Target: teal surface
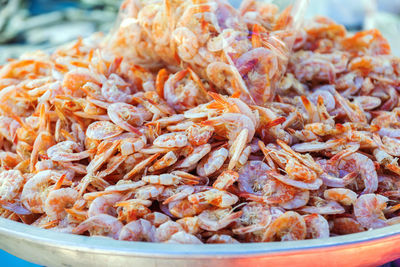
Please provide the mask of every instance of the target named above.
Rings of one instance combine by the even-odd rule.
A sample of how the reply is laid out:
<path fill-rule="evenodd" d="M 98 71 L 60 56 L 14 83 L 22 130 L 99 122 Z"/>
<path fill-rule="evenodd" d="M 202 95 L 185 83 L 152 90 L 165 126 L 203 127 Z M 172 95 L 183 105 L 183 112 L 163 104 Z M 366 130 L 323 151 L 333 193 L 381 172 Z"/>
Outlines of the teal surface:
<path fill-rule="evenodd" d="M 1 262 L 0 266 L 21 267 L 37 267 L 39 266 L 23 260 L 12 255 L 2 250 L 0 250 L 0 256 Z"/>

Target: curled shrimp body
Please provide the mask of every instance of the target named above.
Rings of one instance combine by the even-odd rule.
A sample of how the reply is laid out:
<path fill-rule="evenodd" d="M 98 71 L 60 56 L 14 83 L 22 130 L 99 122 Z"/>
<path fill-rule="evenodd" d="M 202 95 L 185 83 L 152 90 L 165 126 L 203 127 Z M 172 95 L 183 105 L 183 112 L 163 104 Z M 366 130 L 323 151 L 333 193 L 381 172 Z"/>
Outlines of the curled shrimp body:
<path fill-rule="evenodd" d="M 140 220 L 133 221 L 129 223 L 122 228 L 120 233 L 119 236 L 119 240 L 132 241 L 138 241 L 157 242 L 157 240 L 155 236 L 156 232 L 156 228 L 148 221 L 144 219 L 138 219 Z"/>
<path fill-rule="evenodd" d="M 198 47 L 199 47 L 196 35 L 186 27 L 180 27 L 175 29 L 172 33 L 172 38 L 176 44 L 177 46 L 177 50 L 178 54 L 183 60 L 187 61 L 192 59 L 197 53 Z"/>
<path fill-rule="evenodd" d="M 345 210 L 338 202 L 330 200 L 325 200 L 321 198 L 317 197 L 312 197 L 309 202 L 308 205 L 310 206 L 305 206 L 299 209 L 299 210 L 307 213 L 326 214 L 341 214 L 345 213 Z"/>
<path fill-rule="evenodd" d="M 102 96 L 110 102 L 127 102 L 131 100 L 130 92 L 131 94 L 131 92 L 129 87 L 127 83 L 120 77 L 116 74 L 112 73 L 105 83 L 104 82 L 101 88 L 101 92 Z"/>
<path fill-rule="evenodd" d="M 50 159 L 54 161 L 60 161 L 64 162 L 73 161 L 78 161 L 89 157 L 92 154 L 88 151 L 84 151 L 76 153 L 73 153 L 74 150 L 79 152 L 80 148 L 79 145 L 76 143 L 72 141 L 65 141 L 58 143 L 47 150 L 47 154 Z"/>
<path fill-rule="evenodd" d="M 353 172 L 360 173 L 362 179 L 364 183 L 365 187 L 363 191 L 364 194 L 372 193 L 376 191 L 378 187 L 378 178 L 374 163 L 371 159 L 364 155 L 359 153 L 354 153 L 345 157 L 339 162 L 338 167 L 341 170 L 345 170 L 349 172 Z"/>
<path fill-rule="evenodd" d="M 278 60 L 276 56 L 268 48 L 258 47 L 247 52 L 242 55 L 237 59 L 236 64 L 238 68 L 239 73 L 243 76 L 247 77 L 245 81 L 249 91 L 252 97 L 258 104 L 262 104 L 272 99 L 273 97 L 273 93 L 269 86 L 272 78 L 277 74 L 278 68 Z"/>
<path fill-rule="evenodd" d="M 223 147 L 220 148 L 212 151 L 205 157 L 201 160 L 197 166 L 196 170 L 198 174 L 198 175 L 206 177 L 214 173 L 220 169 L 223 165 L 225 161 L 228 157 L 228 153 L 229 153 L 227 149 Z"/>
<path fill-rule="evenodd" d="M 261 161 L 249 161 L 246 165 L 242 167 L 239 171 L 238 183 L 240 191 L 245 192 L 256 195 L 263 195 L 263 188 L 267 181 L 268 180 L 267 171 L 271 170 L 268 165 Z"/>
<path fill-rule="evenodd" d="M 170 76 L 165 83 L 164 88 L 164 97 L 168 104 L 176 110 L 179 111 L 184 111 L 195 107 L 199 104 L 204 103 L 206 99 L 205 94 L 203 91 L 201 82 L 197 76 L 189 69 L 185 69 Z"/>
<path fill-rule="evenodd" d="M 212 189 L 205 191 L 194 194 L 189 196 L 188 199 L 191 203 L 198 204 L 210 204 L 218 207 L 223 208 L 229 207 L 233 205 L 239 200 L 237 196 L 229 192 L 216 189 Z"/>
<path fill-rule="evenodd" d="M 264 234 L 263 239 L 264 242 L 268 242 L 280 240 L 285 241 L 302 240 L 306 238 L 307 230 L 306 224 L 302 216 L 297 213 L 292 211 L 288 211 L 283 214 L 270 224 Z"/>
<path fill-rule="evenodd" d="M 331 188 L 333 189 L 328 189 L 324 191 L 324 198 L 327 200 L 332 200 L 337 202 L 343 205 L 347 205 L 348 206 L 354 204 L 357 199 L 357 194 L 351 190 L 350 189 L 342 188 Z"/>
<path fill-rule="evenodd" d="M 354 205 L 354 213 L 358 222 L 365 228 L 370 229 L 380 228 L 388 225 L 384 216 L 383 211 L 386 207 L 387 200 L 389 199 L 381 195 L 371 194 L 365 194 L 360 196 L 357 200 Z"/>
<path fill-rule="evenodd" d="M 154 140 L 153 144 L 159 147 L 171 148 L 176 147 L 183 147 L 187 145 L 188 141 L 187 135 L 184 133 L 175 132 L 177 133 L 169 133 L 162 135 L 161 135 Z"/>
<path fill-rule="evenodd" d="M 124 103 L 115 103 L 110 105 L 107 109 L 107 113 L 111 121 L 123 129 L 127 131 L 135 133 L 141 135 L 141 132 L 135 127 L 143 125 L 144 122 L 151 119 L 152 115 L 144 109 L 140 108 Z"/>
<path fill-rule="evenodd" d="M 57 173 L 50 170 L 46 170 L 38 173 L 28 180 L 24 186 L 21 195 L 21 201 L 25 207 L 34 213 L 44 213 L 44 204 L 50 191 L 50 185 L 53 184 L 58 177 Z"/>
<path fill-rule="evenodd" d="M 248 130 L 247 138 L 247 142 L 249 142 L 253 139 L 255 132 L 255 125 L 251 119 L 247 116 L 242 114 L 234 113 L 225 113 L 220 116 L 212 118 L 207 121 L 203 122 L 204 124 L 213 126 L 215 129 L 215 133 L 221 136 L 226 138 L 232 142 L 237 138 L 241 131 L 245 128 Z"/>
<path fill-rule="evenodd" d="M 199 220 L 200 228 L 209 231 L 217 231 L 226 227 L 230 224 L 234 222 L 239 219 L 242 214 L 242 211 L 234 212 L 231 211 L 231 209 L 215 209 L 213 210 L 209 209 L 204 211 L 198 215 Z"/>
<path fill-rule="evenodd" d="M 60 220 L 64 218 L 67 214 L 65 210 L 67 208 L 71 208 L 74 204 L 78 198 L 78 193 L 75 189 L 71 188 L 62 188 L 50 192 L 48 195 L 44 205 L 44 210 L 49 218 L 52 220 Z"/>
<path fill-rule="evenodd" d="M 91 139 L 98 140 L 103 140 L 109 138 L 114 137 L 122 133 L 123 129 L 116 125 L 108 121 L 98 121 L 89 125 L 86 131 L 86 136 Z"/>
<path fill-rule="evenodd" d="M 122 194 L 117 193 L 113 193 L 111 194 L 107 194 L 99 196 L 94 199 L 89 206 L 88 213 L 88 217 L 93 217 L 100 214 L 104 214 L 115 215 L 116 213 L 114 206 L 114 205 L 123 198 Z"/>
<path fill-rule="evenodd" d="M 116 218 L 112 216 L 105 214 L 100 214 L 89 218 L 80 224 L 72 230 L 72 234 L 82 234 L 87 231 L 89 231 L 91 235 L 95 235 L 106 236 L 114 239 L 118 239 L 121 231 L 124 225 Z"/>
<path fill-rule="evenodd" d="M 194 148 L 193 152 L 184 159 L 178 166 L 180 168 L 187 168 L 195 165 L 206 155 L 211 151 L 211 145 L 209 144 L 205 144 Z"/>
<path fill-rule="evenodd" d="M 165 243 L 172 243 L 177 244 L 175 243 L 182 244 L 203 244 L 203 242 L 198 238 L 194 235 L 187 233 L 184 231 L 179 231 L 171 236 L 169 240 Z"/>
<path fill-rule="evenodd" d="M 25 182 L 25 178 L 23 177 L 21 172 L 17 170 L 10 170 L 8 171 L 4 171 L 0 172 L 0 200 L 3 201 L 11 201 L 15 199 L 20 192 L 23 187 Z"/>
<path fill-rule="evenodd" d="M 306 239 L 313 239 L 328 238 L 330 235 L 329 225 L 327 220 L 322 216 L 318 214 L 311 214 L 303 216 L 307 228 Z"/>
<path fill-rule="evenodd" d="M 158 241 L 161 242 L 166 241 L 170 239 L 172 235 L 183 230 L 182 226 L 178 223 L 173 221 L 167 221 L 159 226 L 156 230 L 156 234 L 155 235 Z"/>

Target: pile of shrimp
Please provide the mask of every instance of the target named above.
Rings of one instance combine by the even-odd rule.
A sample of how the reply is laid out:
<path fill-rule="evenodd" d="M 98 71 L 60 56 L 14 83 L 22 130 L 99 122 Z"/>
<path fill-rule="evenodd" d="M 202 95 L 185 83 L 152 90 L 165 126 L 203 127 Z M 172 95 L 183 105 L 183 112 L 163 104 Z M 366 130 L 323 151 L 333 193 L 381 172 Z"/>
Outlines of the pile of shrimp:
<path fill-rule="evenodd" d="M 276 87 L 277 95 L 261 104 L 250 103 L 241 90 L 229 91 L 224 83 L 235 81 L 219 73 L 221 84 L 202 74 L 208 67 L 182 58 L 183 50 L 177 50 L 180 65 L 162 57 L 157 49 L 164 49 L 164 56 L 170 56 L 174 46 L 165 45 L 157 48 L 147 34 L 140 45 L 134 41 L 130 48 L 139 50 L 122 56 L 110 47 L 110 38 L 98 35 L 64 46 L 50 55 L 39 52 L 29 53 L 0 67 L 0 216 L 12 220 L 57 232 L 107 237 L 119 240 L 193 244 L 214 243 L 266 242 L 325 238 L 389 226 L 400 222 L 400 165 L 400 107 L 398 90 L 400 86 L 400 59 L 390 55 L 390 46 L 377 30 L 368 30 L 351 35 L 341 26 L 328 19 L 318 17 L 306 24 L 297 34 L 287 68 Z M 246 1 L 238 17 L 257 29 L 268 28 L 267 20 L 275 10 L 273 6 L 257 7 L 255 1 Z M 229 14 L 238 12 L 217 0 L 218 6 L 201 4 L 197 7 L 208 11 L 203 22 L 208 29 L 216 20 L 212 14 Z M 158 1 L 151 1 L 154 10 L 144 6 L 139 9 L 155 20 L 164 8 Z M 246 68 L 250 77 L 263 61 L 254 58 Z M 163 1 L 164 5 L 185 5 L 191 1 Z M 121 6 L 123 10 L 136 7 L 128 5 L 138 1 L 130 1 Z M 164 35 L 155 39 L 173 42 Z M 143 61 L 134 61 L 140 51 Z M 249 53 L 261 49 L 248 46 Z M 200 44 L 194 56 L 202 54 Z M 216 88 L 226 88 L 225 94 Z M 183 46 L 189 40 L 182 38 Z M 121 51 L 127 49 L 120 43 Z"/>
<path fill-rule="evenodd" d="M 234 9 L 226 0 L 181 0 L 169 1 L 127 0 L 122 5 L 119 18 L 120 26 L 109 40 L 109 47 L 118 55 L 123 56 L 128 55 L 137 64 L 151 68 L 159 68 L 167 65 L 169 69 L 177 71 L 187 67 L 191 69 L 210 86 L 219 93 L 231 95 L 239 91 L 242 99 L 251 104 L 262 104 L 273 99 L 275 90 L 274 86 L 281 77 L 288 60 L 290 49 L 295 37 L 294 31 L 295 27 L 292 14 L 295 7 L 290 6 L 280 13 L 277 6 L 253 0 L 243 1 L 239 10 Z M 200 97 L 205 92 L 203 88 L 195 94 Z"/>

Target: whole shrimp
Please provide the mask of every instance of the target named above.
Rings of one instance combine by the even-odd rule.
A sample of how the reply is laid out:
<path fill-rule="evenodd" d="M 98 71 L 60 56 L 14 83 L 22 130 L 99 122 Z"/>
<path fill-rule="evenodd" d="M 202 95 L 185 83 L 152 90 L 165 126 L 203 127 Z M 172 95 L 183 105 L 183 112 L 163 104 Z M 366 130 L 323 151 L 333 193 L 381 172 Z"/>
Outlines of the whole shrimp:
<path fill-rule="evenodd" d="M 51 184 L 55 184 L 58 177 L 59 179 L 59 174 L 53 171 L 49 170 L 45 170 L 37 173 L 25 183 L 21 195 L 21 201 L 25 207 L 34 213 L 44 213 L 44 204 L 46 200 L 51 188 Z"/>
<path fill-rule="evenodd" d="M 263 237 L 263 241 L 267 242 L 279 240 L 284 241 L 298 240 L 302 240 L 306 238 L 307 231 L 307 227 L 305 221 L 302 216 L 297 213 L 293 211 L 288 211 L 283 214 L 270 224 L 265 232 Z"/>
<path fill-rule="evenodd" d="M 126 131 L 135 133 L 141 135 L 142 133 L 135 127 L 143 125 L 144 122 L 151 119 L 151 114 L 143 108 L 136 107 L 125 103 L 115 103 L 110 105 L 107 109 L 107 113 L 111 121 Z"/>
<path fill-rule="evenodd" d="M 72 207 L 78 198 L 78 193 L 75 189 L 71 188 L 62 188 L 50 192 L 48 195 L 44 204 L 44 211 L 51 220 L 60 220 L 64 218 L 67 214 L 66 209 Z"/>
<path fill-rule="evenodd" d="M 156 228 L 148 221 L 144 219 L 138 219 L 140 220 L 133 221 L 124 226 L 123 227 L 119 235 L 119 240 L 132 241 L 142 241 L 155 242 L 157 241 L 156 236 Z"/>
<path fill-rule="evenodd" d="M 58 143 L 47 150 L 47 154 L 50 159 L 54 161 L 60 161 L 64 162 L 73 161 L 78 161 L 87 158 L 91 155 L 91 151 L 81 151 L 77 153 L 73 153 L 74 150 L 78 150 L 78 152 L 80 148 L 78 144 L 72 141 L 64 141 Z"/>
<path fill-rule="evenodd" d="M 106 236 L 115 239 L 119 239 L 120 233 L 124 225 L 116 218 L 112 216 L 105 214 L 100 214 L 89 218 L 80 224 L 72 230 L 72 234 L 82 234 L 88 230 L 92 236 L 95 235 Z"/>
<path fill-rule="evenodd" d="M 360 196 L 357 200 L 354 205 L 354 213 L 356 217 L 358 222 L 364 227 L 368 229 L 380 228 L 388 225 L 385 217 L 383 211 L 386 207 L 387 200 L 389 199 L 381 195 L 373 194 L 365 194 Z"/>
<path fill-rule="evenodd" d="M 16 170 L 11 170 L 7 171 L 2 171 L 0 174 L 0 200 L 9 202 L 15 199 L 19 194 L 24 186 L 25 182 L 25 179 L 20 171 Z"/>

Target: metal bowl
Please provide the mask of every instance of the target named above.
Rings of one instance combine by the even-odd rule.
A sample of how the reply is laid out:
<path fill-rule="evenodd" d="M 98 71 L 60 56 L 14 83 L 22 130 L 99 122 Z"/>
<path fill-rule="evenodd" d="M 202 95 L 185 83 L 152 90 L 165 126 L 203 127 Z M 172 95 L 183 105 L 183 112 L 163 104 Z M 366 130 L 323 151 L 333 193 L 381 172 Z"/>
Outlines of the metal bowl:
<path fill-rule="evenodd" d="M 270 243 L 186 245 L 117 241 L 100 237 L 89 237 L 58 233 L 53 231 L 36 228 L 31 226 L 0 218 L 0 248 L 20 258 L 45 266 L 126 266 L 130 265 L 139 266 L 188 266 L 192 267 L 203 266 L 263 266 L 267 265 L 324 266 L 376 266 L 400 258 L 400 249 L 398 245 L 400 241 L 400 225 L 392 226 L 366 232 L 317 240 L 312 240 Z"/>

